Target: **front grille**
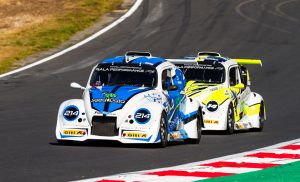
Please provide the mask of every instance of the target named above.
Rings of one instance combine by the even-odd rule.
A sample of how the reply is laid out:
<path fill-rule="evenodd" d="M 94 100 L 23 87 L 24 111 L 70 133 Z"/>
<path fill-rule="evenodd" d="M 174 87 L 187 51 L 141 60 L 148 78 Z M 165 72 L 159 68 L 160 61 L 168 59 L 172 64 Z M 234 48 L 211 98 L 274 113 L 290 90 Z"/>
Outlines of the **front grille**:
<path fill-rule="evenodd" d="M 94 116 L 92 120 L 91 134 L 93 135 L 104 136 L 116 136 L 118 135 L 118 131 L 116 127 L 116 117 L 110 117 L 98 116 Z"/>

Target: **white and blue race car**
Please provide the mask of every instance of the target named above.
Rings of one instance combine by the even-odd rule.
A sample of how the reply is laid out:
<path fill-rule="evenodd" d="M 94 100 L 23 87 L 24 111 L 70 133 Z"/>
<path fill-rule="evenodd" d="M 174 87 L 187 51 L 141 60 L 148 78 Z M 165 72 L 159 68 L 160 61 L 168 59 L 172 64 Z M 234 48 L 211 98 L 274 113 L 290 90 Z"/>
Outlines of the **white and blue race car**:
<path fill-rule="evenodd" d="M 83 94 L 82 99 L 73 99 L 63 102 L 60 106 L 57 117 L 56 136 L 58 142 L 63 144 L 75 141 L 98 140 L 114 140 L 123 143 L 158 143 L 163 147 L 167 146 L 168 141 L 174 141 L 183 140 L 192 143 L 199 143 L 201 136 L 201 127 L 203 127 L 202 112 L 199 102 L 195 99 L 191 99 L 186 96 L 184 90 L 186 82 L 182 71 L 173 64 L 161 58 L 152 57 L 150 53 L 133 52 L 129 52 L 125 55 L 104 60 L 93 68 L 86 87 L 83 87 L 76 83 L 71 83 L 71 87 L 83 89 Z"/>

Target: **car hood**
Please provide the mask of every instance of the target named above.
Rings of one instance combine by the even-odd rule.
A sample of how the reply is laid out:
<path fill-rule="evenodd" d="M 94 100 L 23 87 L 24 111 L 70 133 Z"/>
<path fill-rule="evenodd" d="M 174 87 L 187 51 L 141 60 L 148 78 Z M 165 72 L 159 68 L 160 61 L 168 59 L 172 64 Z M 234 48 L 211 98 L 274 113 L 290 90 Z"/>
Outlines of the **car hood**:
<path fill-rule="evenodd" d="M 201 83 L 193 81 L 191 81 L 187 83 L 186 89 L 186 93 L 188 97 L 194 98 L 204 105 L 205 105 L 210 101 L 215 101 L 219 104 L 220 104 L 224 103 L 227 99 L 231 97 L 231 90 L 225 87 L 221 84 L 207 83 Z"/>
<path fill-rule="evenodd" d="M 142 87 L 130 86 L 103 86 L 98 88 L 94 87 L 90 89 L 90 97 L 91 107 L 96 110 L 103 113 L 108 112 L 112 112 L 120 109 L 124 107 L 124 106 L 131 98 L 140 93 L 151 90 L 151 88 Z"/>
<path fill-rule="evenodd" d="M 210 91 L 212 90 L 210 89 L 216 88 L 216 90 L 218 86 L 222 84 L 210 83 L 203 83 L 195 81 L 189 81 L 186 85 L 185 89 L 186 91 L 187 96 L 192 97 L 196 97 L 200 96 L 203 92 Z"/>

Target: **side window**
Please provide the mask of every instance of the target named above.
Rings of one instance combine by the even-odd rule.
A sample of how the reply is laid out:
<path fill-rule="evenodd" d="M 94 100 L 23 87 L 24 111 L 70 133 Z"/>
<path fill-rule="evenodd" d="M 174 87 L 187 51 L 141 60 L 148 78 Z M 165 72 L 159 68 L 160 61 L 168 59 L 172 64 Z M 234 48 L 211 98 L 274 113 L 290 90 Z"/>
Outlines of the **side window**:
<path fill-rule="evenodd" d="M 175 85 L 179 88 L 176 90 L 180 90 L 180 91 L 184 89 L 186 83 L 185 80 L 184 75 L 182 71 L 180 69 L 176 68 L 177 69 L 173 69 L 172 72 L 172 85 Z"/>
<path fill-rule="evenodd" d="M 230 67 L 229 74 L 229 78 L 230 86 L 234 86 L 239 83 L 239 78 L 238 71 L 237 67 L 232 67 L 231 69 Z"/>
<path fill-rule="evenodd" d="M 246 67 L 242 66 L 240 66 L 241 80 L 244 85 L 247 86 L 248 77 L 247 73 L 248 75 L 247 71 L 248 72 Z"/>
<path fill-rule="evenodd" d="M 162 74 L 162 88 L 163 90 L 167 90 L 171 85 L 171 70 L 169 69 L 167 69 L 163 71 Z"/>

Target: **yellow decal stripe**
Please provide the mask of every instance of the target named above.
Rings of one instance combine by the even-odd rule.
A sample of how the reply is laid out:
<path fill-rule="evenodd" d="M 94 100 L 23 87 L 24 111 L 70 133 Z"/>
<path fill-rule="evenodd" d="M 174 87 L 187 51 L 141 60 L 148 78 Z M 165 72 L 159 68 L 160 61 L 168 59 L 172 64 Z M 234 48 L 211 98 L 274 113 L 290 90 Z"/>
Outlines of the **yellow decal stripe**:
<path fill-rule="evenodd" d="M 244 110 L 246 115 L 249 116 L 258 115 L 260 111 L 260 104 L 261 103 L 250 106 L 245 106 L 245 110 Z"/>
<path fill-rule="evenodd" d="M 203 103 L 206 105 L 208 102 L 212 100 L 216 101 L 219 105 L 223 103 L 229 98 L 229 94 L 227 95 L 225 95 L 225 92 L 226 88 L 224 88 L 222 89 L 216 90 L 210 93 L 210 94 L 207 98 L 203 100 Z"/>

